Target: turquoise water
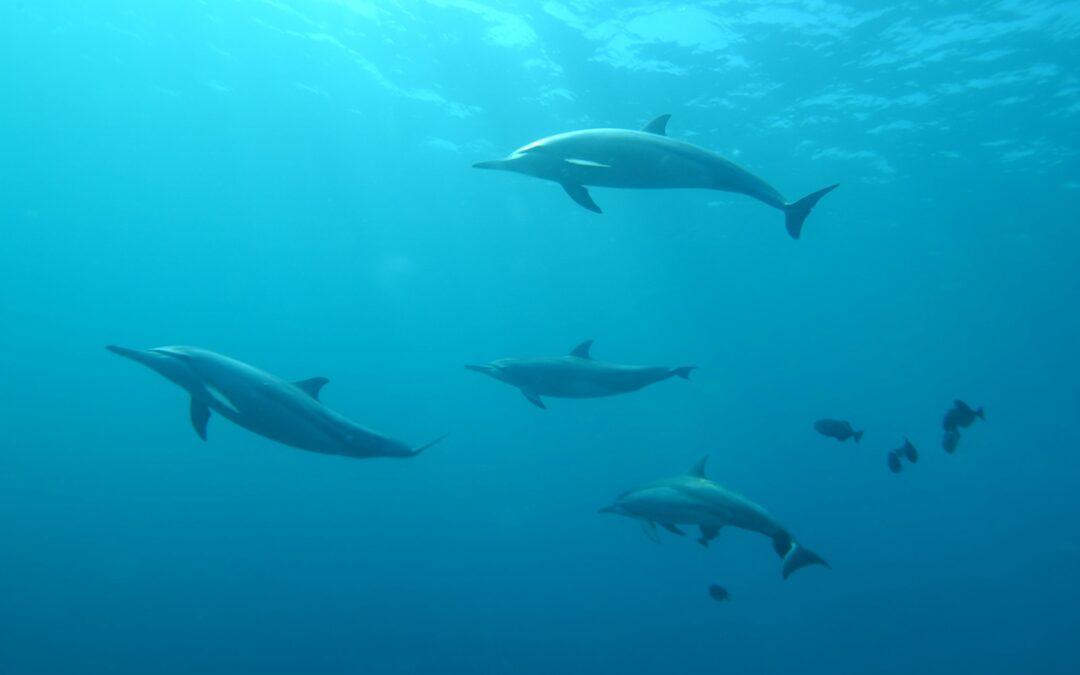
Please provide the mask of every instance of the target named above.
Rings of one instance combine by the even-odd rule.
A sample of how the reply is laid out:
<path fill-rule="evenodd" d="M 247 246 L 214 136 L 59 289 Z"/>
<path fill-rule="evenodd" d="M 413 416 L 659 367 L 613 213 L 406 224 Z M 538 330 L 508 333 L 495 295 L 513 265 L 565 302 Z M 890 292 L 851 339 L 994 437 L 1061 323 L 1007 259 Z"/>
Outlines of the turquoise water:
<path fill-rule="evenodd" d="M 230 2 L 10 1 L 0 4 L 0 346 L 2 454 L 0 473 L 0 673 L 957 673 L 1076 673 L 1078 514 L 1079 242 L 1080 3 L 1033 0 L 899 5 L 816 1 L 688 3 L 275 0 Z M 670 112 L 669 134 L 733 158 L 792 198 L 840 182 L 811 215 L 798 242 L 786 237 L 780 213 L 740 194 L 592 189 L 605 214 L 588 213 L 550 182 L 469 168 L 551 133 L 600 126 L 635 128 Z M 183 391 L 102 348 L 111 342 L 138 347 L 191 343 L 227 354 L 289 379 L 329 376 L 323 402 L 362 424 L 417 445 L 449 430 L 449 440 L 414 459 L 351 460 L 291 450 L 215 418 L 205 443 L 191 429 Z M 656 546 L 629 520 L 596 513 L 624 489 L 686 470 L 707 453 L 711 478 L 759 502 L 830 562 L 781 581 L 779 560 L 761 535 L 725 530 L 709 550 L 663 531 Z M 591 337 L 595 357 L 627 363 L 700 366 L 689 383 L 674 379 L 629 395 L 593 400 L 548 400 L 548 411 L 462 365 L 510 356 L 559 355 Z M 956 397 L 987 409 L 952 456 L 940 449 L 942 415 Z M 858 446 L 821 437 L 811 427 L 821 417 L 849 419 L 867 435 Z M 922 452 L 919 463 L 892 475 L 884 458 L 907 435 Z M 709 597 L 712 583 L 731 591 L 727 603 Z"/>

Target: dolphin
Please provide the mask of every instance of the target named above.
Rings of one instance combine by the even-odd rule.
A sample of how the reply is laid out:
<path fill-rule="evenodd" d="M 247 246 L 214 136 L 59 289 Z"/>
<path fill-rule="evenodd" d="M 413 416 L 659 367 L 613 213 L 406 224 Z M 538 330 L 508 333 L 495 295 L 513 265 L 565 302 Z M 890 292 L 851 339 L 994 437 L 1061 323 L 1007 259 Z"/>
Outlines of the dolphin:
<path fill-rule="evenodd" d="M 798 239 L 805 220 L 820 199 L 839 185 L 834 184 L 790 203 L 773 187 L 747 170 L 713 152 L 687 142 L 667 137 L 665 128 L 671 115 L 665 114 L 651 121 L 640 130 L 602 128 L 581 130 L 558 134 L 534 141 L 516 150 L 506 158 L 475 163 L 474 168 L 511 171 L 559 183 L 570 197 L 581 206 L 596 213 L 602 213 L 585 186 L 649 189 L 698 188 L 745 194 L 785 213 L 786 230 L 792 238 Z"/>
<path fill-rule="evenodd" d="M 207 440 L 207 426 L 212 411 L 257 434 L 292 447 L 319 453 L 359 458 L 384 457 L 413 457 L 444 439 L 445 435 L 417 449 L 362 427 L 325 406 L 319 399 L 321 388 L 330 381 L 322 376 L 290 382 L 242 362 L 208 350 L 190 346 L 171 346 L 144 350 L 108 345 L 107 350 L 143 364 L 189 392 L 191 422 L 200 438 Z"/>
<path fill-rule="evenodd" d="M 483 373 L 518 388 L 529 401 L 542 409 L 547 409 L 541 395 L 564 398 L 596 398 L 631 392 L 674 376 L 687 379 L 696 366 L 676 367 L 657 367 L 624 365 L 594 360 L 589 353 L 594 340 L 586 340 L 565 356 L 530 358 L 503 358 L 484 364 L 469 364 L 464 367 L 472 371 Z"/>
<path fill-rule="evenodd" d="M 772 539 L 774 549 L 782 559 L 782 576 L 785 580 L 798 569 L 815 564 L 831 567 L 822 557 L 798 543 L 780 523 L 762 507 L 740 495 L 726 489 L 705 476 L 706 457 L 698 461 L 687 474 L 655 482 L 624 492 L 610 506 L 600 509 L 599 513 L 613 513 L 638 519 L 648 537 L 657 542 L 656 523 L 676 534 L 684 534 L 679 525 L 697 526 L 702 534 L 698 542 L 707 547 L 723 526 L 732 526 L 760 533 Z"/>

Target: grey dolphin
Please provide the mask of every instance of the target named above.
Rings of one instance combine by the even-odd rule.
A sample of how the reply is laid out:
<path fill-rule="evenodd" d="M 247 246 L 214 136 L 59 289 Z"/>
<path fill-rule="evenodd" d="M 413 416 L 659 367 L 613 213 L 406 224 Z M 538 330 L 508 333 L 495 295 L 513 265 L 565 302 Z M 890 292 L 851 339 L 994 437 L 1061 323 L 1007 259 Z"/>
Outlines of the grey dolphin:
<path fill-rule="evenodd" d="M 670 115 L 665 114 L 652 121 L 640 130 L 602 128 L 581 130 L 558 134 L 530 142 L 503 159 L 474 163 L 475 168 L 511 171 L 559 183 L 573 200 L 586 209 L 598 213 L 602 213 L 585 186 L 649 189 L 678 188 L 700 188 L 745 194 L 784 212 L 786 229 L 792 238 L 799 238 L 804 221 L 818 201 L 839 184 L 824 188 L 790 203 L 773 187 L 747 170 L 713 152 L 687 142 L 666 137 L 666 127 Z"/>
<path fill-rule="evenodd" d="M 257 434 L 292 447 L 314 452 L 358 458 L 385 457 L 412 457 L 442 440 L 445 436 L 415 449 L 400 441 L 386 437 L 351 421 L 322 404 L 319 399 L 319 391 L 329 380 L 322 377 L 290 382 L 237 360 L 201 348 L 178 346 L 142 350 L 109 345 L 106 349 L 145 365 L 189 392 L 191 421 L 197 433 L 204 441 L 207 437 L 207 425 L 212 411 Z"/>
<path fill-rule="evenodd" d="M 785 580 L 796 570 L 809 565 L 818 564 L 831 567 L 822 557 L 798 543 L 782 525 L 762 507 L 740 495 L 725 489 L 706 477 L 704 468 L 707 458 L 702 458 L 684 475 L 654 482 L 625 492 L 610 506 L 600 509 L 600 513 L 614 513 L 638 519 L 647 535 L 655 541 L 659 541 L 655 525 L 659 524 L 673 533 L 684 534 L 677 525 L 689 525 L 700 527 L 701 537 L 698 541 L 706 546 L 725 525 L 760 533 L 772 539 L 774 549 L 782 559 L 782 575 Z"/>
<path fill-rule="evenodd" d="M 484 364 L 467 364 L 466 369 L 485 374 L 518 388 L 531 403 L 546 410 L 541 396 L 564 398 L 596 398 L 631 392 L 674 376 L 689 380 L 689 374 L 697 366 L 673 367 L 632 366 L 594 360 L 589 353 L 594 340 L 586 340 L 567 355 L 556 357 L 522 358 L 503 358 Z"/>

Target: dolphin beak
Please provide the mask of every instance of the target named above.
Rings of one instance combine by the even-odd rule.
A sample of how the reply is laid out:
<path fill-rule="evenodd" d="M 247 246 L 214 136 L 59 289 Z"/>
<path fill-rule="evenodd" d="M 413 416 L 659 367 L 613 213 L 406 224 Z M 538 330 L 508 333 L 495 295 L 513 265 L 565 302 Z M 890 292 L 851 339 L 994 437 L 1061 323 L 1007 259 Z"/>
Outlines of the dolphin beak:
<path fill-rule="evenodd" d="M 476 372 L 487 374 L 491 374 L 494 370 L 491 365 L 485 364 L 466 364 L 465 369 Z"/>
<path fill-rule="evenodd" d="M 162 356 L 150 350 L 133 349 L 115 345 L 107 345 L 106 350 L 146 365 L 150 365 L 162 358 Z"/>
<path fill-rule="evenodd" d="M 473 168 L 484 169 L 504 169 L 507 162 L 507 160 L 502 159 L 498 160 L 482 161 L 473 164 Z"/>
<path fill-rule="evenodd" d="M 616 507 L 613 505 L 598 509 L 597 513 L 602 514 L 612 513 L 616 513 Z"/>

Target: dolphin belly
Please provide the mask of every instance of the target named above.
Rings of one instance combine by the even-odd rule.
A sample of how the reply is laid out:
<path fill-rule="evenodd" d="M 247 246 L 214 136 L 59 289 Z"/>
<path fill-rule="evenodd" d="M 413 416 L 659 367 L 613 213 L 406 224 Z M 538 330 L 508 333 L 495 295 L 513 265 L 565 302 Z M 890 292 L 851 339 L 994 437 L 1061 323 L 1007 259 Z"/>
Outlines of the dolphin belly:
<path fill-rule="evenodd" d="M 735 163 L 713 152 L 681 140 L 641 131 L 618 129 L 594 129 L 560 135 L 541 141 L 537 147 L 563 159 L 557 175 L 544 176 L 558 182 L 600 187 L 643 189 L 668 189 L 691 188 L 716 190 L 744 194 L 775 208 L 784 209 L 785 200 L 782 194 L 762 179 Z"/>
<path fill-rule="evenodd" d="M 686 525 L 700 525 L 710 527 L 720 527 L 733 524 L 733 514 L 718 505 L 708 505 L 687 495 L 682 491 L 672 487 L 658 486 L 637 491 L 621 501 L 628 511 L 639 517 L 657 522 Z"/>
<path fill-rule="evenodd" d="M 717 156 L 689 144 L 662 136 L 637 131 L 614 129 L 597 129 L 571 133 L 554 137 L 541 145 L 542 152 L 549 152 L 562 159 L 558 174 L 546 177 L 558 182 L 601 187 L 641 189 L 699 188 L 716 189 L 715 160 Z"/>
<path fill-rule="evenodd" d="M 670 377 L 673 373 L 670 368 L 629 366 L 592 360 L 561 358 L 544 364 L 540 364 L 525 378 L 527 387 L 538 394 L 559 398 L 597 398 L 632 392 Z"/>
<path fill-rule="evenodd" d="M 320 410 L 297 397 L 296 400 L 279 400 L 270 384 L 249 388 L 238 388 L 231 390 L 208 386 L 212 398 L 206 402 L 209 408 L 245 429 L 274 441 L 299 449 L 323 453 L 331 453 L 342 444 L 332 425 L 321 419 Z"/>

